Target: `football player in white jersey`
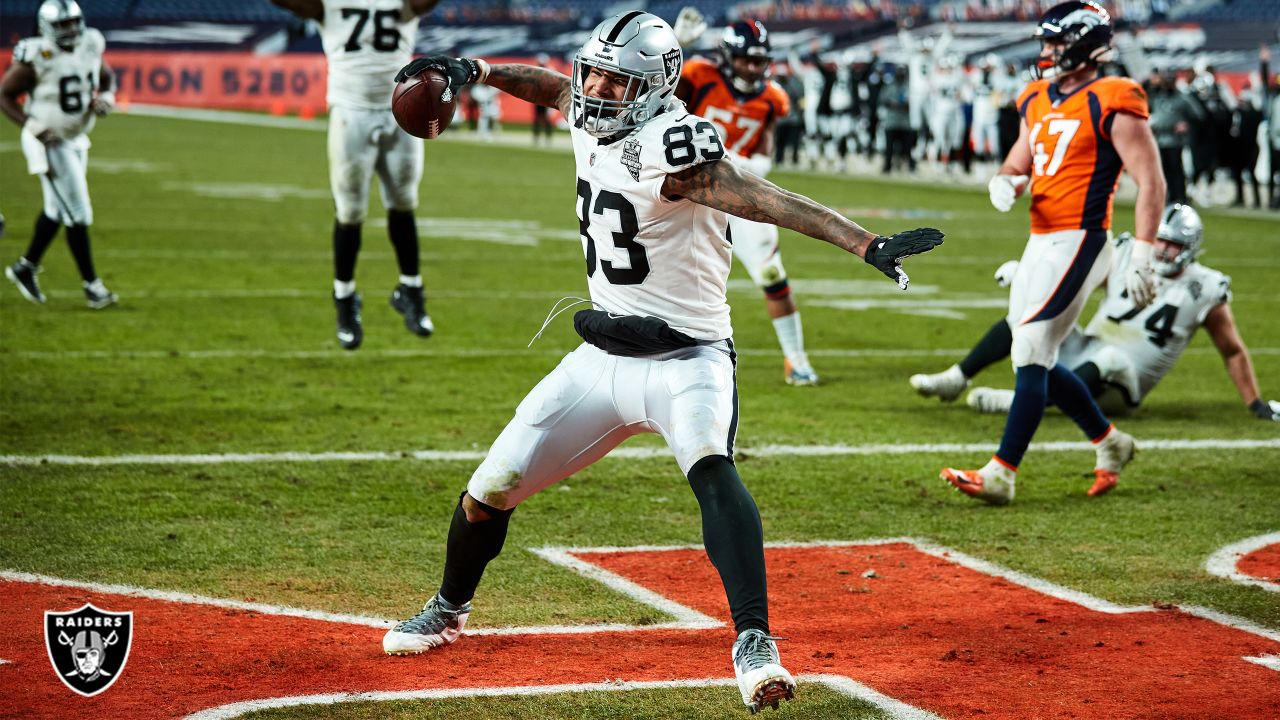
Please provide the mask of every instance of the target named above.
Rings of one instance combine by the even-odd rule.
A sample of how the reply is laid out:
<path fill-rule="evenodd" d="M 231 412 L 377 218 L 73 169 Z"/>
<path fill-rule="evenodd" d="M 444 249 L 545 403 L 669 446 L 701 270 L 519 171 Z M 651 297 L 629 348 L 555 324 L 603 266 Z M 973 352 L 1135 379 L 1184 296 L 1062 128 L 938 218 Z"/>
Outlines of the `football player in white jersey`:
<path fill-rule="evenodd" d="M 65 226 L 68 245 L 82 279 L 88 307 L 99 310 L 115 303 L 118 297 L 106 288 L 94 269 L 88 230 L 94 218 L 86 180 L 87 157 L 90 144 L 88 137 L 97 117 L 114 109 L 113 74 L 103 61 L 105 40 L 101 32 L 85 26 L 83 14 L 75 0 L 46 0 L 39 7 L 37 19 L 40 35 L 21 40 L 14 49 L 13 62 L 0 82 L 0 110 L 23 129 L 20 138 L 29 173 L 40 177 L 44 200 L 42 213 L 37 217 L 32 240 L 25 254 L 5 269 L 5 274 L 27 300 L 42 304 L 47 299 L 36 282 L 41 260 L 60 228 Z M 30 96 L 24 107 L 19 101 L 23 95 Z"/>
<path fill-rule="evenodd" d="M 470 83 L 485 83 L 529 102 L 558 109 L 569 119 L 577 169 L 576 203 L 591 300 L 597 309 L 578 311 L 573 323 L 585 340 L 528 394 L 471 478 L 455 510 L 448 535 L 443 584 L 418 615 L 395 626 L 383 639 L 386 653 L 416 654 L 455 641 L 461 632 L 484 568 L 502 549 L 511 513 L 523 500 L 599 460 L 629 436 L 650 431 L 664 436 L 700 504 L 705 548 L 723 582 L 737 633 L 731 657 L 744 703 L 754 710 L 792 696 L 795 681 L 781 665 L 768 625 L 762 526 L 755 503 L 739 477 L 732 459 L 737 424 L 735 362 L 726 285 L 731 259 L 726 213 L 783 226 L 829 242 L 860 257 L 906 287 L 901 260 L 940 244 L 943 234 L 930 228 L 880 237 L 807 198 L 783 190 L 729 162 L 715 126 L 688 111 L 674 96 L 684 59 L 671 26 L 654 15 L 633 10 L 601 22 L 575 56 L 571 78 L 543 67 L 439 56 L 419 59 L 401 71 L 401 78 L 434 66 L 449 75 L 453 93 Z"/>
<path fill-rule="evenodd" d="M 1075 327 L 1061 348 L 1061 362 L 1080 376 L 1106 414 L 1129 415 L 1172 368 L 1200 327 L 1204 327 L 1221 355 L 1227 372 L 1251 414 L 1263 420 L 1280 420 L 1280 402 L 1263 400 L 1247 347 L 1240 336 L 1230 308 L 1230 277 L 1197 262 L 1203 242 L 1203 225 L 1194 208 L 1175 203 L 1165 208 L 1156 236 L 1154 267 L 1158 271 L 1155 300 L 1141 309 L 1129 300 L 1122 281 L 1128 268 L 1132 241 L 1128 234 L 1120 235 L 1106 285 L 1106 296 L 1086 330 Z M 913 376 L 910 383 L 923 395 L 954 401 L 979 371 L 1010 355 L 1011 337 L 1008 325 L 1002 317 L 962 362 L 938 374 Z M 967 404 L 982 412 L 1007 413 L 1012 401 L 1012 390 L 976 387 L 969 394 Z M 1009 261 L 997 273 L 997 280 L 1006 284 L 1018 261 Z"/>
<path fill-rule="evenodd" d="M 274 4 L 319 24 L 323 48 L 328 61 L 327 101 L 329 108 L 328 151 L 331 187 L 337 212 L 333 229 L 334 271 L 334 298 L 337 314 L 337 337 L 342 348 L 356 350 L 364 339 L 361 317 L 362 299 L 356 289 L 355 267 L 362 240 L 362 227 L 367 215 L 371 179 L 376 171 L 387 216 L 388 233 L 396 255 L 400 276 L 389 302 L 403 317 L 407 330 L 423 338 L 431 335 L 435 327 L 426 311 L 415 214 L 423 159 L 423 142 L 398 127 L 391 114 L 392 77 L 412 56 L 420 16 L 431 12 L 439 0 L 271 0 Z"/>

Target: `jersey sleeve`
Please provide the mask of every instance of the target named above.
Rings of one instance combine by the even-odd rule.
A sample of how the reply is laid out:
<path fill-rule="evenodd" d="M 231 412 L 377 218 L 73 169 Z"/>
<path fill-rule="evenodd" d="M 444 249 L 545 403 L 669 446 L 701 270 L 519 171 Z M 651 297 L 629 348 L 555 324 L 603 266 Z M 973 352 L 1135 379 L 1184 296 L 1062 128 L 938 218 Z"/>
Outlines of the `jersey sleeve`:
<path fill-rule="evenodd" d="M 40 53 L 40 42 L 38 38 L 26 38 L 19 41 L 14 49 L 12 58 L 14 62 L 18 62 L 26 64 L 34 65 Z"/>
<path fill-rule="evenodd" d="M 1217 271 L 1212 271 L 1207 280 L 1204 290 L 1204 300 L 1197 313 L 1197 324 L 1203 324 L 1209 313 L 1216 307 L 1230 302 L 1232 298 L 1230 285 L 1231 277 Z"/>
<path fill-rule="evenodd" d="M 1016 108 L 1022 120 L 1026 121 L 1027 109 L 1032 99 L 1043 91 L 1044 81 L 1036 81 L 1026 85 L 1018 95 L 1016 102 Z"/>
<path fill-rule="evenodd" d="M 662 131 L 660 145 L 652 149 L 655 164 L 663 175 L 680 172 L 694 166 L 722 159 L 726 153 L 718 132 L 710 122 L 696 115 L 686 115 Z"/>
<path fill-rule="evenodd" d="M 86 44 L 95 54 L 100 55 L 105 51 L 105 38 L 102 32 L 94 28 L 86 28 L 84 40 Z"/>
<path fill-rule="evenodd" d="M 1117 78 L 1110 79 L 1107 97 L 1107 106 L 1104 114 L 1109 115 L 1118 112 L 1130 113 L 1142 118 L 1149 118 L 1149 110 L 1146 92 L 1139 84 L 1128 78 Z"/>
<path fill-rule="evenodd" d="M 790 104 L 790 98 L 783 88 L 777 83 L 773 81 L 769 81 L 768 98 L 774 109 L 773 121 L 786 117 L 791 111 Z"/>

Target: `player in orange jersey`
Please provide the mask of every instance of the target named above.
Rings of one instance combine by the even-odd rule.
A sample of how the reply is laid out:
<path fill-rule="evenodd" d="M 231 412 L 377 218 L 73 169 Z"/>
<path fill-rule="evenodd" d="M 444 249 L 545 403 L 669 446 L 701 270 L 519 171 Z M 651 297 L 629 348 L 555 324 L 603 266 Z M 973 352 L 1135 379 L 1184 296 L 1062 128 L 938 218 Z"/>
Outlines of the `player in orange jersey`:
<path fill-rule="evenodd" d="M 1070 1 L 1054 6 L 1042 18 L 1034 34 L 1041 40 L 1037 79 L 1025 88 L 1016 102 L 1022 118 L 1019 139 L 988 186 L 994 207 L 1006 213 L 1031 180 L 1031 234 L 1011 285 L 1007 319 L 1012 332 L 1011 356 L 1016 372 L 1015 395 L 998 452 L 979 470 L 944 469 L 941 477 L 966 494 L 999 506 L 1012 500 L 1017 469 L 1050 399 L 1078 424 L 1096 447 L 1095 481 L 1087 494 L 1099 496 L 1115 486 L 1120 470 L 1134 457 L 1134 438 L 1114 428 L 1078 377 L 1058 362 L 1058 349 L 1075 323 L 1091 290 L 1107 275 L 1112 249 L 1109 240 L 1113 197 L 1121 169 L 1126 168 L 1139 187 L 1135 217 L 1135 245 L 1123 280 L 1128 298 L 1139 309 L 1154 298 L 1151 257 L 1166 190 L 1156 144 L 1148 124 L 1146 95 L 1138 84 L 1127 78 L 1099 76 L 1098 64 L 1110 59 L 1112 30 L 1108 13 L 1093 2 Z"/>
<path fill-rule="evenodd" d="M 719 132 L 732 160 L 742 170 L 764 178 L 772 167 L 776 123 L 790 112 L 790 100 L 785 90 L 768 78 L 771 46 L 767 30 L 759 21 L 736 21 L 725 29 L 720 45 L 720 60 L 690 59 L 685 63 L 676 93 L 691 113 L 711 121 Z M 788 384 L 799 386 L 817 385 L 818 379 L 805 352 L 801 317 L 790 289 L 779 246 L 777 226 L 730 216 L 729 226 L 734 255 L 746 267 L 754 282 L 763 289 L 767 308 L 785 357 L 784 378 Z M 682 45 L 688 47 L 706 28 L 701 16 L 694 8 L 685 8 L 677 21 L 676 34 Z"/>

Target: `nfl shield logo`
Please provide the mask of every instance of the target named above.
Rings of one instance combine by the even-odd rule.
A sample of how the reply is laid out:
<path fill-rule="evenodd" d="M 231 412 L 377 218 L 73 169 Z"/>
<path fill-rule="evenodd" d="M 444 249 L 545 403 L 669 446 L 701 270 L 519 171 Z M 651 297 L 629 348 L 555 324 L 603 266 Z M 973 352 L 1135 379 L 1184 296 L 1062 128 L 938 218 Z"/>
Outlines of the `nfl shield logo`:
<path fill-rule="evenodd" d="M 124 669 L 131 648 L 132 630 L 132 612 L 110 612 L 87 604 L 76 610 L 67 612 L 45 611 L 45 640 L 49 657 L 55 671 L 61 681 L 76 693 L 88 697 L 102 693 L 116 681 Z"/>

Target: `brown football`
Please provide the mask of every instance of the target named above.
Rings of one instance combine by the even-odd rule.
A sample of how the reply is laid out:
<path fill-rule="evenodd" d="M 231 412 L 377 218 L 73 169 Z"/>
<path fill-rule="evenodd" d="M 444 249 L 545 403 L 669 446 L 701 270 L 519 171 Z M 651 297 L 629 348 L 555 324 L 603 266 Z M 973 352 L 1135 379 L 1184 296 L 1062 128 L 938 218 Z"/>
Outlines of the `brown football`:
<path fill-rule="evenodd" d="M 415 76 L 409 77 L 396 85 L 392 98 L 392 110 L 397 123 L 409 134 L 426 139 L 434 139 L 447 129 L 454 116 L 456 101 L 454 94 L 449 90 L 447 77 L 438 70 L 429 68 Z"/>

